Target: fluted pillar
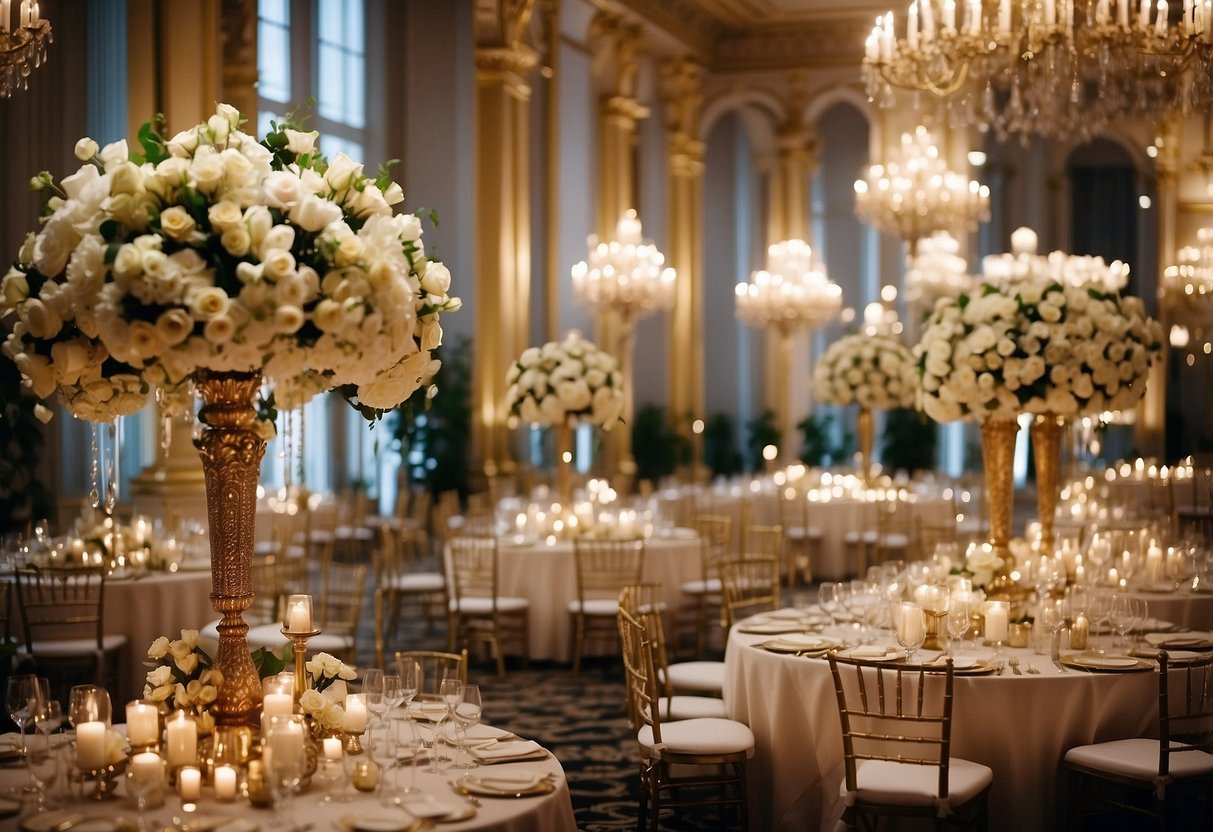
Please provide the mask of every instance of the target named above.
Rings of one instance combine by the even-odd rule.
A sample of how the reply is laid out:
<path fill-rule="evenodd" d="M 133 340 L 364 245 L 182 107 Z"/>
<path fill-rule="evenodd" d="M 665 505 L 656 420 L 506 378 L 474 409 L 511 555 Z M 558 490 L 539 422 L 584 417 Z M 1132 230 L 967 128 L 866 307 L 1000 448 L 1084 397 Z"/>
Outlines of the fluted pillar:
<path fill-rule="evenodd" d="M 668 128 L 667 148 L 669 185 L 669 241 L 666 260 L 678 273 L 670 330 L 669 373 L 669 411 L 676 425 L 690 424 L 688 417 L 704 418 L 703 282 L 702 265 L 704 143 L 698 139 L 702 94 L 703 67 L 687 59 L 681 58 L 667 62 L 662 69 L 662 92 Z"/>
<path fill-rule="evenodd" d="M 538 55 L 524 43 L 503 46 L 482 46 L 476 50 L 475 209 L 476 223 L 475 298 L 477 340 L 475 346 L 473 444 L 488 476 L 514 471 L 507 424 L 508 414 L 504 403 L 506 370 L 529 343 L 531 278 L 530 245 L 530 181 L 529 176 L 531 91 L 525 76 L 538 65 Z"/>
<path fill-rule="evenodd" d="M 258 113 L 256 84 L 258 80 L 257 47 L 257 0 L 221 0 L 222 20 L 222 100 L 238 109 L 248 122 L 248 129 L 257 124 Z"/>

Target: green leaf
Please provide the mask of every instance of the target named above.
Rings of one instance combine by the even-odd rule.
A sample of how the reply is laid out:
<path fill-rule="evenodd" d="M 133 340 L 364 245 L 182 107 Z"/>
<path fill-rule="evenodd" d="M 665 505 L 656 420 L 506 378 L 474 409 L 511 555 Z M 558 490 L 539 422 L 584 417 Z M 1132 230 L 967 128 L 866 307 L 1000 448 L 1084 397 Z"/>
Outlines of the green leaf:
<path fill-rule="evenodd" d="M 259 678 L 263 679 L 281 673 L 288 665 L 287 657 L 279 655 L 272 650 L 262 647 L 252 652 L 251 656 L 254 666 L 257 670 Z"/>
<path fill-rule="evenodd" d="M 159 112 L 153 119 L 140 126 L 138 133 L 138 142 L 143 151 L 142 156 L 132 153 L 132 161 L 139 163 L 144 161 L 156 164 L 168 158 L 169 154 L 161 131 L 165 123 L 165 116 Z"/>

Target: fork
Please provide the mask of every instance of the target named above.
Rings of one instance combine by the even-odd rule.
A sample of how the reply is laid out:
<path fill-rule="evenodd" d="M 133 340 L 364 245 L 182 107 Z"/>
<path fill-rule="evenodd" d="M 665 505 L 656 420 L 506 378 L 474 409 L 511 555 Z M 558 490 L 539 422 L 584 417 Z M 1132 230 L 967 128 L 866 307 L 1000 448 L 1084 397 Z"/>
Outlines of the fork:
<path fill-rule="evenodd" d="M 1033 664 L 1029 663 L 1025 668 L 1026 673 L 1033 675 L 1039 675 L 1041 671 Z"/>
<path fill-rule="evenodd" d="M 1021 670 L 1019 661 L 1017 657 L 1011 657 L 1008 662 L 1015 676 L 1022 676 L 1023 674 Z"/>

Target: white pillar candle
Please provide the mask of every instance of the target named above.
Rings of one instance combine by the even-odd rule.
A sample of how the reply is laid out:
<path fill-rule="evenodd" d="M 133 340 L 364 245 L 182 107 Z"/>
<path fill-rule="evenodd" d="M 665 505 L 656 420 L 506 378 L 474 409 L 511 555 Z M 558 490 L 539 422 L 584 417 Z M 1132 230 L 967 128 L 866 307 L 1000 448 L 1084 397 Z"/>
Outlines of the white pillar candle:
<path fill-rule="evenodd" d="M 1009 614 L 1008 605 L 1004 602 L 988 602 L 985 613 L 985 635 L 987 640 L 994 642 L 1006 642 L 1008 634 L 1008 624 Z"/>
<path fill-rule="evenodd" d="M 1050 26 L 1056 24 L 1056 9 L 1055 0 L 1045 0 L 1044 5 L 1044 24 Z"/>
<path fill-rule="evenodd" d="M 162 781 L 164 774 L 163 759 L 154 752 L 143 752 L 132 756 L 130 762 L 130 776 L 141 784 L 152 785 Z"/>
<path fill-rule="evenodd" d="M 955 4 L 955 0 L 944 0 L 943 9 L 943 31 L 950 34 L 955 31 L 956 8 Z"/>
<path fill-rule="evenodd" d="M 287 618 L 286 622 L 288 631 L 294 633 L 305 633 L 313 631 L 312 614 L 312 599 L 310 595 L 297 595 L 290 595 L 287 604 Z"/>
<path fill-rule="evenodd" d="M 1151 4 L 1150 0 L 1140 0 L 1138 20 L 1138 26 L 1143 30 L 1149 29 L 1150 19 Z M 1136 461 L 1140 464 L 1141 460 Z"/>
<path fill-rule="evenodd" d="M 197 802 L 201 795 L 201 771 L 194 767 L 184 767 L 178 774 L 177 782 L 179 795 L 183 801 Z"/>
<path fill-rule="evenodd" d="M 129 743 L 133 747 L 156 745 L 160 740 L 159 724 L 159 712 L 156 706 L 137 701 L 132 701 L 126 705 L 126 713 L 127 735 Z"/>
<path fill-rule="evenodd" d="M 237 771 L 231 766 L 224 765 L 214 768 L 214 788 L 216 799 L 223 801 L 230 801 L 235 799 L 237 786 Z"/>
<path fill-rule="evenodd" d="M 893 26 L 893 17 L 892 12 L 888 12 L 885 17 L 881 35 L 881 60 L 887 62 L 891 60 L 894 48 L 895 36 Z"/>
<path fill-rule="evenodd" d="M 1005 35 L 1010 33 L 1012 16 L 1012 12 L 1010 0 L 1000 0 L 999 11 L 999 21 L 998 30 L 999 34 Z"/>
<path fill-rule="evenodd" d="M 328 737 L 323 740 L 324 759 L 331 761 L 338 761 L 342 759 L 343 755 L 343 750 L 340 738 L 336 737 Z"/>
<path fill-rule="evenodd" d="M 918 27 L 919 9 L 917 0 L 914 0 L 909 7 L 907 25 L 907 44 L 910 49 L 917 49 L 919 36 Z"/>
<path fill-rule="evenodd" d="M 284 767 L 292 765 L 302 759 L 304 752 L 304 737 L 301 723 L 291 720 L 275 727 L 266 742 L 275 764 Z"/>
<path fill-rule="evenodd" d="M 924 621 L 921 608 L 914 604 L 903 603 L 900 607 L 897 625 L 897 632 L 899 640 L 907 644 L 913 644 L 925 637 L 924 628 Z"/>
<path fill-rule="evenodd" d="M 182 711 L 178 711 L 175 717 L 168 720 L 166 724 L 166 753 L 168 765 L 174 768 L 194 764 L 197 760 L 197 731 L 195 722 Z"/>
<path fill-rule="evenodd" d="M 346 713 L 344 726 L 346 731 L 357 733 L 365 731 L 368 721 L 368 716 L 364 694 L 347 694 L 345 702 Z"/>
<path fill-rule="evenodd" d="M 97 770 L 105 766 L 106 726 L 102 721 L 82 723 L 76 727 L 77 741 L 77 766 L 84 770 Z"/>
<path fill-rule="evenodd" d="M 1166 38 L 1168 31 L 1168 3 L 1164 0 L 1159 0 L 1157 6 L 1156 33 L 1159 38 Z"/>
<path fill-rule="evenodd" d="M 266 693 L 263 698 L 263 714 L 265 717 L 274 716 L 288 716 L 292 714 L 294 705 L 292 693 Z"/>

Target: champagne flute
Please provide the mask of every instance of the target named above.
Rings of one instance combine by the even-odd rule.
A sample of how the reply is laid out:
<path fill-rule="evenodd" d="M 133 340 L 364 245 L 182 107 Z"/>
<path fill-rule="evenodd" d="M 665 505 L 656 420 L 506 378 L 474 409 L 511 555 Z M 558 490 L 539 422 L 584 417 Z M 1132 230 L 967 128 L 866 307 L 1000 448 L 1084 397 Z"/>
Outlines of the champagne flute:
<path fill-rule="evenodd" d="M 468 736 L 468 730 L 478 724 L 481 720 L 482 710 L 481 692 L 479 686 L 474 684 L 463 685 L 461 699 L 454 709 L 454 718 L 462 733 L 461 752 L 463 763 L 462 767 L 466 770 L 473 768 L 476 764 L 470 752 Z"/>

